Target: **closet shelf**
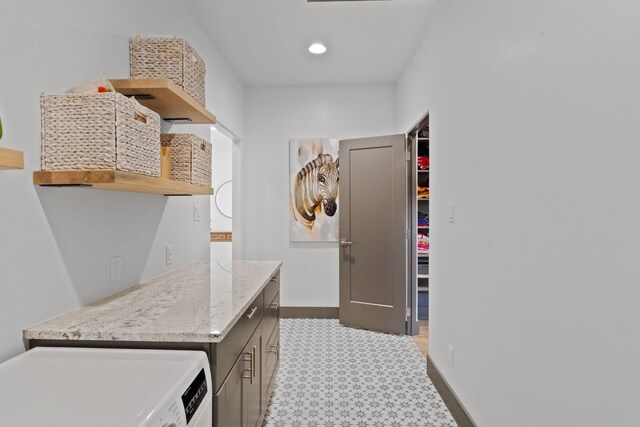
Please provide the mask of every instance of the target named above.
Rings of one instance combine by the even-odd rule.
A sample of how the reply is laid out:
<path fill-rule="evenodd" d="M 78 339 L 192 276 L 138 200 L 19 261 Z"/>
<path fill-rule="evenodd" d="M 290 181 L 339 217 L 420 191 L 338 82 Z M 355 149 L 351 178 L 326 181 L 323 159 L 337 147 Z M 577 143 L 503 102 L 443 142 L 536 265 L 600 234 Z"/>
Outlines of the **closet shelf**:
<path fill-rule="evenodd" d="M 210 187 L 198 185 L 132 173 L 113 170 L 67 170 L 65 171 L 36 171 L 33 175 L 34 184 L 42 186 L 85 186 L 103 190 L 145 193 L 170 196 L 212 195 L 214 190 Z"/>
<path fill-rule="evenodd" d="M 136 79 L 110 80 L 116 91 L 127 96 L 133 96 L 143 105 L 156 112 L 165 120 L 178 123 L 203 124 L 216 124 L 216 117 L 202 106 L 198 101 L 169 79 L 155 78 L 157 79 Z"/>
<path fill-rule="evenodd" d="M 9 170 L 24 169 L 24 154 L 22 151 L 9 149 L 0 147 L 0 170 Z"/>

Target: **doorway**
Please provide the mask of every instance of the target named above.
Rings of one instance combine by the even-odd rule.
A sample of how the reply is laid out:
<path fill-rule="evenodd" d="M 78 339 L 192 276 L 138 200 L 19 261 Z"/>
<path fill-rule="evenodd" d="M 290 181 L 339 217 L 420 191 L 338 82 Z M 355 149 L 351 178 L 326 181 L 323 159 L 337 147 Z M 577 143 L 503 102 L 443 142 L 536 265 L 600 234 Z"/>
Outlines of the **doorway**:
<path fill-rule="evenodd" d="M 340 171 L 339 187 L 340 199 L 340 216 L 339 220 L 340 240 L 339 264 L 340 288 L 340 321 L 343 325 L 405 335 L 407 323 L 407 261 L 409 234 L 407 226 L 408 211 L 407 196 L 407 156 L 405 135 L 391 135 L 339 141 Z"/>
<path fill-rule="evenodd" d="M 428 353 L 429 305 L 429 294 L 431 277 L 430 270 L 430 229 L 431 178 L 429 116 L 428 112 L 408 133 L 407 142 L 411 153 L 410 172 L 411 177 L 410 194 L 410 220 L 412 240 L 410 260 L 409 301 L 412 310 L 415 314 L 408 323 L 408 331 L 425 357 Z"/>
<path fill-rule="evenodd" d="M 408 134 L 345 140 L 340 140 L 340 198 L 341 202 L 340 229 L 340 320 L 343 325 L 415 336 L 416 343 L 426 357 L 428 347 L 430 227 L 429 221 L 430 181 L 429 114 L 426 114 Z"/>
<path fill-rule="evenodd" d="M 215 127 L 211 127 L 210 138 L 213 152 L 212 161 L 212 185 L 214 189 L 214 195 L 210 199 L 210 208 L 211 216 L 210 221 L 211 243 L 211 260 L 220 261 L 230 261 L 233 257 L 232 231 L 233 221 L 233 161 L 235 148 L 234 143 L 229 137 Z"/>

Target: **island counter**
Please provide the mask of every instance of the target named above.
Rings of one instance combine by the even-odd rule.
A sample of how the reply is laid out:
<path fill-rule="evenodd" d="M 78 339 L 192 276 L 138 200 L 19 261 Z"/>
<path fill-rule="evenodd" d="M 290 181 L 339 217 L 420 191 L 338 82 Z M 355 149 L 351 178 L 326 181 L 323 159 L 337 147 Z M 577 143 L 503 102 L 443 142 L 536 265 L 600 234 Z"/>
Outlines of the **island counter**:
<path fill-rule="evenodd" d="M 23 330 L 23 337 L 27 349 L 39 346 L 170 349 L 204 351 L 209 358 L 214 390 L 214 426 L 235 427 L 253 427 L 261 424 L 270 398 L 279 361 L 279 272 L 281 261 L 253 261 L 217 262 L 213 261 L 190 264 L 138 285 Z"/>

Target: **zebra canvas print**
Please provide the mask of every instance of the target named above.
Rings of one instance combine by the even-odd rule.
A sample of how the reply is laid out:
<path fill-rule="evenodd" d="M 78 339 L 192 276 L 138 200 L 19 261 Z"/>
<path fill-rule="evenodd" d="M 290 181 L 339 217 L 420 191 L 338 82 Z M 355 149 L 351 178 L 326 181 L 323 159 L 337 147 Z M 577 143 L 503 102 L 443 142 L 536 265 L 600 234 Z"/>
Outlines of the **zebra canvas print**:
<path fill-rule="evenodd" d="M 290 241 L 309 241 L 333 242 L 338 241 L 338 196 L 339 174 L 338 139 L 291 139 L 290 144 Z"/>

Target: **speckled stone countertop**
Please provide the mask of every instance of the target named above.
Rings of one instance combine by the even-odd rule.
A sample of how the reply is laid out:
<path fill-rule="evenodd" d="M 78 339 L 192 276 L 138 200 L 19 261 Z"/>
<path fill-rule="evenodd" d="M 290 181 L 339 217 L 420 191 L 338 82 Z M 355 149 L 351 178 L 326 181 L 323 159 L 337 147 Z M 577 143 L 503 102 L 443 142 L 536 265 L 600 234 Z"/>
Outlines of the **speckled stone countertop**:
<path fill-rule="evenodd" d="M 206 262 L 202 261 L 185 266 L 153 279 L 26 329 L 22 332 L 24 340 L 39 339 L 68 340 L 169 342 L 197 342 L 215 343 L 221 341 L 267 284 L 272 276 L 282 266 L 280 261 L 248 261 Z"/>

